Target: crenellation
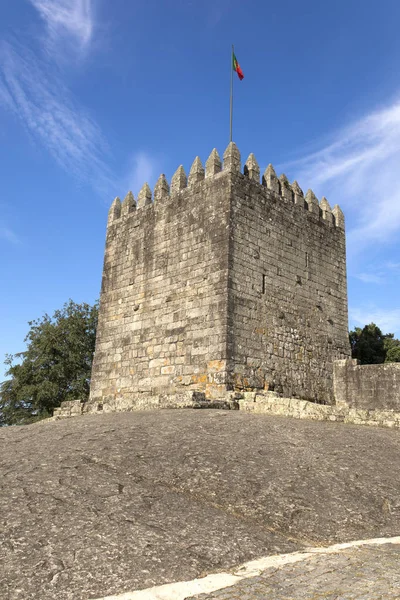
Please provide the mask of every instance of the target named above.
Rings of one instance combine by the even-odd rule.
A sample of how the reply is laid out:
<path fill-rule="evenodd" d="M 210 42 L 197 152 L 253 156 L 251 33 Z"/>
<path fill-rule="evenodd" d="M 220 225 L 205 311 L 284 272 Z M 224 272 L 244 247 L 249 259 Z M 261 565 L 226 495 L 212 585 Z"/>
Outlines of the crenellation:
<path fill-rule="evenodd" d="M 327 223 L 332 224 L 334 223 L 334 218 L 332 212 L 332 210 L 329 204 L 329 203 L 325 197 L 323 197 L 320 202 L 320 208 L 322 212 L 322 217 Z"/>
<path fill-rule="evenodd" d="M 303 207 L 306 207 L 303 190 L 301 188 L 296 180 L 291 185 L 294 196 L 294 203 Z"/>
<path fill-rule="evenodd" d="M 223 170 L 233 172 L 241 172 L 241 156 L 239 150 L 234 142 L 230 142 L 225 151 L 223 157 Z"/>
<path fill-rule="evenodd" d="M 187 187 L 188 183 L 185 171 L 182 164 L 180 165 L 174 174 L 171 180 L 171 195 L 178 193 L 181 190 Z"/>
<path fill-rule="evenodd" d="M 121 214 L 121 202 L 119 197 L 116 197 L 110 207 L 108 215 L 108 225 L 112 224 L 115 220 L 120 218 Z"/>
<path fill-rule="evenodd" d="M 277 193 L 278 194 L 280 194 L 280 184 L 278 178 L 272 165 L 273 164 L 269 164 L 263 175 L 263 184 L 269 189 Z"/>
<path fill-rule="evenodd" d="M 279 178 L 281 194 L 283 197 L 291 201 L 293 201 L 293 192 L 290 184 L 288 179 L 285 174 L 282 174 Z"/>
<path fill-rule="evenodd" d="M 258 183 L 260 183 L 260 168 L 256 159 L 253 153 L 251 153 L 248 158 L 245 164 L 244 169 L 244 174 L 252 180 Z"/>
<path fill-rule="evenodd" d="M 198 155 L 193 162 L 189 173 L 188 182 L 188 186 L 191 186 L 199 182 L 204 180 L 205 176 L 205 171 L 201 161 Z"/>
<path fill-rule="evenodd" d="M 154 202 L 155 202 L 168 198 L 169 194 L 169 187 L 168 183 L 164 174 L 161 174 L 158 179 L 154 188 Z"/>
<path fill-rule="evenodd" d="M 137 209 L 138 208 L 139 209 L 152 204 L 152 193 L 150 188 L 147 182 L 142 186 L 142 187 L 138 195 Z"/>
<path fill-rule="evenodd" d="M 345 218 L 343 213 L 340 207 L 336 204 L 333 209 L 332 211 L 333 217 L 334 215 L 335 223 L 336 227 L 337 227 L 344 230 L 345 228 Z"/>
<path fill-rule="evenodd" d="M 156 202 L 174 195 L 199 182 L 212 177 L 211 173 L 217 174 L 221 172 L 230 173 L 240 173 L 240 154 L 235 144 L 231 141 L 224 154 L 224 166 L 223 171 L 217 150 L 212 151 L 207 162 L 207 174 L 203 168 L 200 158 L 196 157 L 190 170 L 189 177 L 186 177 L 184 168 L 181 164 L 172 177 L 170 188 L 164 174 L 161 174 L 154 187 L 154 201 Z M 343 230 L 344 226 L 344 217 L 342 211 L 337 207 L 337 218 L 324 196 L 320 203 L 311 189 L 307 191 L 306 197 L 296 180 L 291 185 L 285 174 L 277 177 L 272 165 L 270 164 L 264 173 L 261 186 L 280 195 L 287 200 L 306 209 L 306 211 L 319 217 L 327 224 L 334 225 L 338 222 Z M 127 195 L 119 210 L 117 198 L 113 203 L 109 222 L 114 221 L 118 214 L 127 215 L 139 208 L 148 205 L 153 204 L 151 190 L 146 182 L 138 195 L 137 205 L 131 191 Z M 244 176 L 249 179 L 260 184 L 259 178 L 260 170 L 255 156 L 251 152 L 244 166 Z M 262 194 L 256 198 L 263 206 L 268 207 L 268 201 Z M 135 227 L 139 225 L 140 221 L 135 223 Z"/>
<path fill-rule="evenodd" d="M 314 193 L 311 189 L 308 189 L 308 190 L 305 197 L 305 201 L 309 212 L 310 212 L 318 216 L 320 216 L 320 209 L 318 200 Z"/>
<path fill-rule="evenodd" d="M 216 149 L 214 148 L 211 153 L 206 162 L 205 174 L 205 178 L 210 178 L 222 171 L 222 165 L 221 160 L 218 153 Z"/>
<path fill-rule="evenodd" d="M 134 198 L 133 194 L 130 190 L 127 195 L 125 197 L 122 203 L 121 208 L 121 213 L 122 217 L 126 217 L 127 216 L 136 209 L 136 202 Z"/>

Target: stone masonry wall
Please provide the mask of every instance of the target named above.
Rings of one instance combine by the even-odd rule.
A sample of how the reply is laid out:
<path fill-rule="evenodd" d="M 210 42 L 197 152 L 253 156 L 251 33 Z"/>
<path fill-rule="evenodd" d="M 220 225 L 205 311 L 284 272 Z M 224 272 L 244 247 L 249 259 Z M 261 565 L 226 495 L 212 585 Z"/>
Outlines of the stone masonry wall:
<path fill-rule="evenodd" d="M 227 398 L 227 394 L 245 390 L 274 389 L 281 394 L 328 403 L 333 402 L 333 359 L 349 357 L 345 255 L 344 217 L 338 205 L 332 210 L 324 197 L 320 204 L 310 189 L 305 197 L 296 182 L 291 185 L 283 174 L 278 180 L 271 165 L 267 168 L 261 183 L 259 167 L 253 155 L 249 156 L 242 174 L 240 153 L 232 142 L 225 151 L 223 165 L 214 149 L 203 170 L 199 157 L 195 159 L 187 179 L 182 166 L 176 172 L 169 187 L 163 174 L 154 188 L 154 200 L 147 184 L 140 191 L 137 204 L 130 192 L 122 203 L 116 198 L 109 212 L 99 319 L 89 404 L 96 410 L 96 405 L 139 407 L 147 397 L 157 404 L 156 396 L 197 392 L 205 393 L 207 399 Z"/>
<path fill-rule="evenodd" d="M 334 389 L 337 406 L 347 406 L 353 408 L 368 410 L 393 410 L 400 411 L 400 363 L 388 363 L 373 365 L 360 365 L 356 359 L 336 361 L 334 365 Z"/>
<path fill-rule="evenodd" d="M 271 165 L 264 175 L 264 186 L 259 184 L 259 172 L 253 156 L 247 161 L 247 176 L 237 173 L 232 184 L 232 224 L 230 246 L 229 307 L 230 338 L 229 343 L 234 389 L 272 389 L 285 396 L 308 399 L 329 404 L 333 403 L 333 360 L 349 356 L 344 218 L 338 206 L 332 212 L 325 198 L 320 205 L 310 189 L 305 198 L 297 183 L 290 185 L 284 175 L 278 180 Z"/>
<path fill-rule="evenodd" d="M 229 174 L 222 172 L 219 157 L 215 152 L 209 161 L 205 173 L 198 158 L 193 164 L 188 185 L 182 168 L 178 169 L 169 188 L 163 175 L 159 180 L 154 191 L 154 204 L 147 183 L 140 191 L 137 208 L 131 193 L 122 204 L 117 198 L 110 210 L 106 244 L 98 330 L 92 376 L 90 402 L 111 403 L 121 399 L 134 403 L 138 396 L 164 394 L 184 390 L 206 391 L 208 397 L 220 396 L 220 388 L 225 389 L 226 338 L 229 216 Z"/>
<path fill-rule="evenodd" d="M 340 422 L 350 424 L 384 427 L 400 429 L 400 411 L 385 409 L 364 409 L 351 407 L 344 405 L 323 405 L 299 399 L 289 398 L 275 397 L 274 392 L 266 392 L 256 393 L 244 392 L 243 399 L 239 400 L 239 409 L 246 412 L 280 415 L 280 416 L 323 421 Z"/>

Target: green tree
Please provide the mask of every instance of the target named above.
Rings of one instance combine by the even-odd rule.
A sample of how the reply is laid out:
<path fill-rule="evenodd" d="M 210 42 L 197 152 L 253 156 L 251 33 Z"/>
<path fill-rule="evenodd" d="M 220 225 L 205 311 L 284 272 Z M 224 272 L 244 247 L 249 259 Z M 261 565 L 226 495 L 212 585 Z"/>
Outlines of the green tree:
<path fill-rule="evenodd" d="M 25 339 L 28 348 L 23 352 L 6 356 L 7 374 L 8 379 L 0 385 L 0 425 L 25 424 L 51 415 L 54 408 L 59 406 L 62 400 L 88 399 L 92 361 L 94 351 L 98 313 L 98 305 L 77 304 L 70 300 L 61 310 L 57 310 L 52 317 L 46 314 L 42 318 L 29 322 L 30 329 Z"/>
<path fill-rule="evenodd" d="M 363 328 L 356 327 L 353 331 L 350 331 L 349 336 L 352 354 L 352 358 L 360 360 L 361 364 L 379 364 L 385 362 L 400 362 L 400 340 L 394 338 L 394 333 L 383 334 L 381 330 L 373 322 Z"/>
<path fill-rule="evenodd" d="M 373 322 L 368 325 L 365 325 L 363 329 L 357 328 L 349 333 L 350 342 L 352 353 L 352 358 L 360 360 L 361 364 L 377 364 L 385 362 L 386 352 L 384 345 L 384 336 L 379 328 Z"/>
<path fill-rule="evenodd" d="M 384 342 L 386 353 L 385 362 L 400 362 L 400 340 L 394 338 L 394 334 L 390 333 L 385 336 Z"/>

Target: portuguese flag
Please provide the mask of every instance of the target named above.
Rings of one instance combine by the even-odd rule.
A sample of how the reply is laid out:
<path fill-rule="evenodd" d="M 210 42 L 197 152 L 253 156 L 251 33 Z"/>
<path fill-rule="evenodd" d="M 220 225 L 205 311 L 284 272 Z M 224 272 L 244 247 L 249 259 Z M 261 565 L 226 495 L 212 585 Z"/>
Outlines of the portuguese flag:
<path fill-rule="evenodd" d="M 240 66 L 234 53 L 232 53 L 233 66 L 233 70 L 237 73 L 240 80 L 243 80 L 244 76 Z"/>

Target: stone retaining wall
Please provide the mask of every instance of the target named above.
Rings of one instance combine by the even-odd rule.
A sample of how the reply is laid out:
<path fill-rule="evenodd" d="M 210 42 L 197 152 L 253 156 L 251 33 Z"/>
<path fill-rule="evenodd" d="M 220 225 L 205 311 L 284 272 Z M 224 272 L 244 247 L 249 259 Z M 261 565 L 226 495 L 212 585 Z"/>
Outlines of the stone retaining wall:
<path fill-rule="evenodd" d="M 100 404 L 96 405 L 84 403 L 78 400 L 74 401 L 63 402 L 60 408 L 54 410 L 53 420 L 88 414 L 102 414 L 106 412 L 111 412 L 181 408 L 198 408 L 237 409 L 247 412 L 269 414 L 304 419 L 350 423 L 354 424 L 395 428 L 400 428 L 400 411 L 388 410 L 370 410 L 341 406 L 322 405 L 307 401 L 293 398 L 279 398 L 275 392 L 266 392 L 262 393 L 250 392 L 242 394 L 228 394 L 225 399 L 210 401 L 205 398 L 205 394 L 198 392 L 188 392 L 183 394 L 153 396 L 144 398 L 139 398 L 136 403 L 117 403 L 112 406 Z"/>
<path fill-rule="evenodd" d="M 245 394 L 245 398 L 239 401 L 239 408 L 244 411 L 255 413 L 263 413 L 303 419 L 349 423 L 360 425 L 364 425 L 396 428 L 400 428 L 400 411 L 388 410 L 370 410 L 341 406 L 320 405 L 307 401 L 291 398 L 278 398 L 270 395 L 250 394 Z"/>
<path fill-rule="evenodd" d="M 358 361 L 353 359 L 334 361 L 334 393 L 337 406 L 347 406 L 352 408 L 381 411 L 392 410 L 400 411 L 400 363 L 389 363 L 370 365 L 360 365 Z"/>
<path fill-rule="evenodd" d="M 100 403 L 85 403 L 80 400 L 62 402 L 61 407 L 55 409 L 53 417 L 57 419 L 78 416 L 84 414 L 102 414 L 110 412 L 124 412 L 165 409 L 199 408 L 238 409 L 238 403 L 233 399 L 227 396 L 226 400 L 224 399 L 211 401 L 206 399 L 205 393 L 199 392 L 191 391 L 174 394 L 142 395 L 137 395 L 134 399 L 118 398 L 112 401 L 104 404 Z"/>

